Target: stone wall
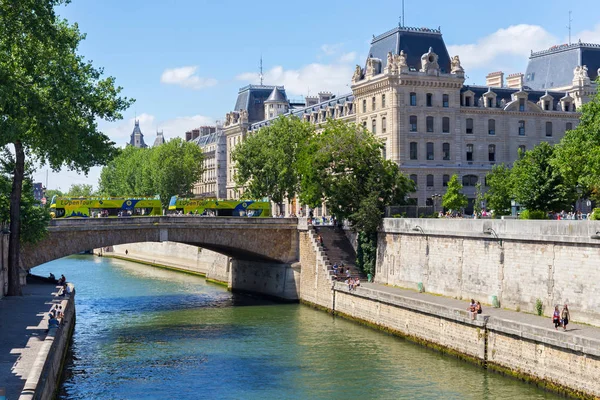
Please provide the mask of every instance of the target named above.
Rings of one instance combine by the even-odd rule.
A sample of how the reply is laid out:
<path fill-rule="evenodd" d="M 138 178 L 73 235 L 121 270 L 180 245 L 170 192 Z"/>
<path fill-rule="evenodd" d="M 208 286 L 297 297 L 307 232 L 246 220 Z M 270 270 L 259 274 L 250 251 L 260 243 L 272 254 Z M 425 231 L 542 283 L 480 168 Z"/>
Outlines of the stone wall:
<path fill-rule="evenodd" d="M 545 315 L 550 315 L 555 304 L 569 303 L 573 320 L 600 326 L 600 270 L 597 265 L 600 254 L 600 240 L 592 238 L 600 228 L 600 221 L 545 221 L 489 220 L 411 219 L 386 219 L 379 235 L 375 282 L 384 284 L 416 289 L 419 283 L 423 283 L 425 291 L 463 299 L 474 298 L 490 304 L 493 295 L 498 297 L 502 307 L 534 312 L 537 298 L 543 302 Z M 483 232 L 491 228 L 490 235 Z"/>
<path fill-rule="evenodd" d="M 232 259 L 231 266 L 231 270 L 230 287 L 232 291 L 256 293 L 288 301 L 297 301 L 299 298 L 300 284 L 300 272 L 299 268 L 295 268 L 290 264 L 255 262 L 243 260 Z"/>
<path fill-rule="evenodd" d="M 315 305 L 329 309 L 333 309 L 333 301 L 332 282 L 330 276 L 331 266 L 328 260 L 319 249 L 312 229 L 305 228 L 307 230 L 300 230 L 299 234 L 300 260 L 301 269 L 300 288 L 300 300 Z"/>

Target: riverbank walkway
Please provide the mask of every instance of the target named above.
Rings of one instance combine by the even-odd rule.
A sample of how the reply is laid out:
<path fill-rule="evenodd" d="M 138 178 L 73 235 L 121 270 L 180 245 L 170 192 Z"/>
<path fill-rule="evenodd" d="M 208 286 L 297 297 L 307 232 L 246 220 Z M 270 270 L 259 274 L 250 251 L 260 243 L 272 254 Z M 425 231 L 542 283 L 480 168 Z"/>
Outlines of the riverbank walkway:
<path fill-rule="evenodd" d="M 23 287 L 23 296 L 17 297 L 5 297 L 0 300 L 0 388 L 5 388 L 6 398 L 12 400 L 19 398 L 29 374 L 32 369 L 40 349 L 47 335 L 48 323 L 48 315 L 53 305 L 60 302 L 60 298 L 55 296 L 57 289 L 56 285 L 49 283 L 36 282 L 30 283 Z"/>
<path fill-rule="evenodd" d="M 515 333 L 526 331 L 528 328 L 541 329 L 547 337 L 566 343 L 576 344 L 581 342 L 581 339 L 597 341 L 600 351 L 600 327 L 577 323 L 570 321 L 565 332 L 560 326 L 556 331 L 551 317 L 540 316 L 528 313 L 509 310 L 484 305 L 482 315 L 491 317 L 502 321 L 506 323 L 513 323 L 512 325 L 515 329 Z M 367 289 L 384 294 L 394 295 L 429 303 L 462 311 L 466 311 L 469 305 L 469 299 L 461 300 L 411 290 L 374 283 L 361 282 L 358 292 L 362 288 Z M 570 309 L 571 318 L 577 320 L 577 309 Z M 558 308 L 562 308 L 562 303 Z"/>

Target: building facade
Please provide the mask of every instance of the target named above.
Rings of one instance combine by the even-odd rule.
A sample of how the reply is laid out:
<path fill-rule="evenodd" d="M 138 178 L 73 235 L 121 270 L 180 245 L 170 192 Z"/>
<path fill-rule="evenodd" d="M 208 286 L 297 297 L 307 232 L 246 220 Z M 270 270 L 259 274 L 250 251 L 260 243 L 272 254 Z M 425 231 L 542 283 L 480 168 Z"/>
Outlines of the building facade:
<path fill-rule="evenodd" d="M 215 198 L 222 199 L 226 198 L 226 164 L 225 160 L 226 154 L 226 140 L 221 126 L 204 126 L 186 133 L 186 139 L 196 144 L 202 149 L 204 157 L 203 164 L 204 169 L 201 180 L 194 185 L 193 191 L 194 197 Z"/>
<path fill-rule="evenodd" d="M 417 191 L 411 195 L 415 204 L 436 206 L 435 201 L 445 193 L 447 183 L 452 175 L 457 174 L 472 205 L 475 194 L 475 186 L 479 181 L 485 190 L 485 176 L 495 164 L 512 165 L 522 151 L 531 149 L 542 141 L 557 144 L 567 131 L 576 127 L 580 119 L 579 107 L 591 99 L 598 87 L 592 80 L 600 74 L 600 45 L 579 43 L 557 46 L 531 55 L 526 74 L 509 74 L 504 82 L 504 72 L 495 72 L 488 75 L 484 86 L 465 86 L 465 73 L 458 55 L 450 57 L 440 31 L 435 29 L 398 27 L 373 38 L 365 66 L 357 66 L 351 81 L 352 93 L 337 97 L 322 92 L 318 98 L 307 97 L 303 106 L 289 104 L 283 87 L 250 85 L 240 90 L 234 111 L 227 114 L 223 132 L 226 139 L 227 198 L 239 198 L 243 194 L 235 185 L 231 151 L 249 134 L 268 125 L 280 115 L 293 115 L 317 125 L 331 118 L 357 123 L 372 131 L 384 144 L 384 156 L 398 164 L 401 170 L 417 183 Z M 294 205 L 287 213 L 298 213 L 299 205 Z"/>

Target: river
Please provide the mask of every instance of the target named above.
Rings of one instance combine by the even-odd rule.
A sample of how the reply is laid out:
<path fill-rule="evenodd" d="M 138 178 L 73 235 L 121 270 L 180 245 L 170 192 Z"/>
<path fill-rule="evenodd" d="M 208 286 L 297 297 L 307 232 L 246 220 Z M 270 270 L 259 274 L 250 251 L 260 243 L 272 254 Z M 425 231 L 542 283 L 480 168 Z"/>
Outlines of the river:
<path fill-rule="evenodd" d="M 404 340 L 299 304 L 282 304 L 229 292 L 223 287 L 205 282 L 203 278 L 114 259 L 77 255 L 36 267 L 32 272 L 43 276 L 64 274 L 76 287 L 77 322 L 59 399 L 325 399 L 519 399 L 548 399 L 557 397 L 534 387 L 435 352 Z"/>

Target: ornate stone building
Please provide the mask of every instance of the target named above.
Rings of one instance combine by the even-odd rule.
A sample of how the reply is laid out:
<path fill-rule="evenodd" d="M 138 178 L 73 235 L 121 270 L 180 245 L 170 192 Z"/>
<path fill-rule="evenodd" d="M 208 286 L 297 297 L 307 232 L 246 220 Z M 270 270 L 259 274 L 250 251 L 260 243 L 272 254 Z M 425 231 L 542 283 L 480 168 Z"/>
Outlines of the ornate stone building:
<path fill-rule="evenodd" d="M 186 132 L 186 140 L 195 143 L 202 149 L 204 157 L 203 163 L 204 171 L 201 180 L 194 185 L 193 192 L 195 197 L 217 198 L 222 199 L 226 198 L 226 139 L 222 128 L 219 124 L 216 126 L 205 126 Z"/>
<path fill-rule="evenodd" d="M 600 45 L 580 43 L 558 46 L 531 55 L 526 74 L 508 74 L 505 84 L 503 72 L 495 72 L 488 75 L 485 86 L 465 86 L 465 73 L 458 55 L 450 57 L 440 31 L 435 29 L 398 27 L 373 38 L 365 66 L 357 66 L 351 82 L 352 93 L 337 97 L 325 94 L 321 99 L 307 98 L 303 106 L 286 103 L 284 87 L 250 85 L 240 90 L 234 111 L 227 115 L 224 130 L 227 142 L 227 198 L 238 198 L 233 179 L 234 171 L 230 156 L 231 150 L 249 134 L 269 124 L 279 115 L 295 115 L 314 124 L 321 124 L 329 118 L 341 119 L 363 125 L 384 141 L 385 157 L 397 163 L 402 171 L 417 183 L 417 192 L 412 195 L 418 205 L 432 205 L 445 191 L 446 184 L 453 174 L 458 174 L 471 205 L 475 195 L 475 185 L 480 182 L 485 186 L 485 177 L 493 165 L 502 163 L 510 165 L 519 157 L 519 151 L 530 149 L 542 141 L 557 143 L 567 130 L 573 129 L 579 122 L 578 108 L 598 90 L 593 80 L 600 74 Z M 295 204 L 289 212 L 297 212 L 299 206 Z M 272 109 L 270 104 L 276 104 L 282 108 Z"/>

